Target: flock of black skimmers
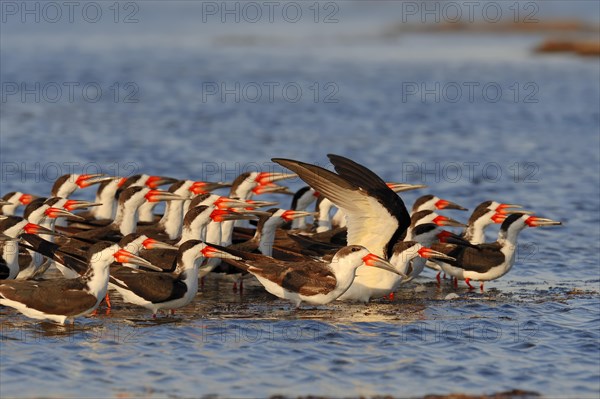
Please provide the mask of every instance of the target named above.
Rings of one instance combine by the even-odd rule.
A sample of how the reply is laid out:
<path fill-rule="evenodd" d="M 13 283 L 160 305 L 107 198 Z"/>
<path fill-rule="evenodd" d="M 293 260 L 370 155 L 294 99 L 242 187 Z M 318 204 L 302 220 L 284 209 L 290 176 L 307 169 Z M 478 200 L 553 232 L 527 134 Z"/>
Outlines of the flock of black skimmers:
<path fill-rule="evenodd" d="M 295 303 L 326 304 L 336 300 L 367 302 L 372 299 L 392 296 L 401 285 L 409 283 L 427 267 L 436 270 L 439 285 L 441 273 L 450 276 L 455 287 L 460 279 L 472 289 L 471 281 L 478 281 L 483 292 L 483 282 L 496 279 L 507 273 L 515 262 L 517 236 L 523 228 L 557 225 L 562 223 L 534 215 L 517 205 L 487 200 L 478 205 L 465 224 L 437 213 L 449 209 L 468 211 L 459 205 L 432 195 L 421 196 L 409 212 L 398 193 L 426 186 L 386 182 L 369 169 L 345 157 L 329 154 L 335 172 L 304 162 L 275 158 L 275 162 L 294 173 L 252 172 L 242 174 L 230 183 L 196 181 L 141 174 L 126 178 L 94 174 L 69 174 L 56 179 L 48 198 L 21 192 L 6 193 L 0 202 L 0 305 L 11 307 L 31 318 L 49 320 L 63 324 L 78 317 L 94 313 L 103 299 L 110 308 L 110 296 L 114 290 L 128 303 L 150 309 L 154 318 L 158 312 L 174 311 L 193 301 L 204 276 L 210 272 L 233 274 L 235 289 L 243 289 L 243 280 L 255 277 L 271 294 Z M 294 194 L 290 209 L 276 208 L 277 203 L 252 199 L 264 193 Z M 94 202 L 68 199 L 74 192 L 94 185 L 98 186 Z M 278 182 L 297 176 L 309 185 L 293 193 Z M 491 224 L 501 224 L 496 242 L 485 242 L 485 229 Z M 166 202 L 163 215 L 157 215 L 154 208 L 161 200 Z M 61 271 L 61 278 L 50 278 L 45 274 L 49 269 Z M 463 228 L 462 233 L 448 232 L 445 227 Z M 16 216 L 17 209 L 22 206 L 22 216 Z M 228 195 L 213 194 L 227 189 Z"/>

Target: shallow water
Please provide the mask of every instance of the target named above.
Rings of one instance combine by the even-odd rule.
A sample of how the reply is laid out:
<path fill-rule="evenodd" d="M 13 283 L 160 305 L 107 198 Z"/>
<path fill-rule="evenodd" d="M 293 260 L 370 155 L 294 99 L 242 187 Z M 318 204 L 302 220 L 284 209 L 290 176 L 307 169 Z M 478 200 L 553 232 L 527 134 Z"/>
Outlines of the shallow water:
<path fill-rule="evenodd" d="M 597 59 L 531 55 L 541 36 L 405 35 L 394 39 L 381 36 L 390 14 L 372 22 L 350 11 L 340 14 L 340 23 L 326 27 L 316 24 L 235 25 L 199 24 L 193 13 L 168 15 L 158 24 L 160 13 L 141 7 L 138 25 L 3 25 L 1 82 L 63 82 L 98 83 L 104 92 L 98 103 L 77 95 L 72 103 L 64 97 L 54 103 L 43 97 L 12 95 L 3 99 L 0 122 L 1 193 L 19 189 L 41 194 L 49 192 L 52 178 L 69 169 L 125 174 L 142 172 L 208 180 L 231 180 L 241 171 L 272 167 L 270 157 L 288 157 L 327 165 L 326 153 L 344 154 L 372 168 L 385 179 L 429 184 L 431 192 L 470 208 L 487 199 L 521 204 L 543 216 L 563 221 L 564 227 L 523 231 L 516 266 L 505 278 L 487 284 L 485 293 L 435 286 L 429 273 L 418 284 L 404 287 L 393 302 L 383 300 L 367 305 L 340 304 L 297 310 L 253 287 L 233 294 L 230 282 L 211 275 L 194 303 L 173 316 L 152 320 L 149 313 L 123 305 L 115 294 L 113 310 L 66 327 L 27 320 L 10 309 L 0 308 L 0 395 L 5 396 L 103 397 L 108 396 L 195 396 L 212 395 L 243 397 L 317 394 L 335 396 L 388 394 L 407 396 L 454 392 L 489 393 L 516 388 L 538 392 L 550 397 L 597 397 L 600 390 L 600 197 L 598 177 L 600 158 L 600 66 Z M 225 83 L 227 88 L 269 83 L 298 85 L 304 93 L 296 103 L 278 91 L 271 102 L 266 91 L 257 103 L 250 92 L 224 96 L 206 94 L 207 85 Z M 478 89 L 470 100 L 467 85 L 501 87 L 500 99 Z M 135 83 L 137 102 L 124 102 L 126 83 Z M 410 93 L 415 87 L 433 88 L 434 94 Z M 459 100 L 453 103 L 455 83 L 464 90 Z M 409 205 L 420 193 L 402 195 Z M 457 301 L 443 299 L 451 292 L 459 293 Z M 452 211 L 450 217 L 466 219 L 460 212 Z"/>
<path fill-rule="evenodd" d="M 159 316 L 154 321 L 148 313 L 124 305 L 114 293 L 110 313 L 101 307 L 98 315 L 67 326 L 32 322 L 2 308 L 2 392 L 4 396 L 27 396 L 39 391 L 39 387 L 24 390 L 22 379 L 27 376 L 54 396 L 115 396 L 119 395 L 198 396 L 213 394 L 229 397 L 249 397 L 280 394 L 309 395 L 315 392 L 336 397 L 352 394 L 369 395 L 391 393 L 399 396 L 454 392 L 487 393 L 518 388 L 541 392 L 553 397 L 567 397 L 576 392 L 578 397 L 593 397 L 598 389 L 597 381 L 598 321 L 598 280 L 524 283 L 509 278 L 483 293 L 458 290 L 459 299 L 448 301 L 443 298 L 455 289 L 446 284 L 439 288 L 429 281 L 417 289 L 404 289 L 393 301 L 381 300 L 368 305 L 335 304 L 296 310 L 285 302 L 271 298 L 261 290 L 250 288 L 240 294 L 231 291 L 231 281 L 213 277 L 207 280 L 196 301 L 173 316 Z"/>

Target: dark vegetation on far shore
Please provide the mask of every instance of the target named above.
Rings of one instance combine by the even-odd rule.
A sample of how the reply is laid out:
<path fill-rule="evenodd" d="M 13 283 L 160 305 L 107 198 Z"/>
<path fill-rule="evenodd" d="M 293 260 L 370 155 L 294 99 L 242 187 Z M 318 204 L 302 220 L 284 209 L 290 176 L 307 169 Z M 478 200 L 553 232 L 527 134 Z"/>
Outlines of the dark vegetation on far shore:
<path fill-rule="evenodd" d="M 467 23 L 463 22 L 434 24 L 413 24 L 399 23 L 387 28 L 382 36 L 392 38 L 407 33 L 449 33 L 500 34 L 504 35 L 511 34 L 541 34 L 546 35 L 545 39 L 532 50 L 536 53 L 570 53 L 582 56 L 600 56 L 600 26 L 578 20 L 565 19 L 531 22 L 515 22 L 511 21 L 495 23 Z"/>

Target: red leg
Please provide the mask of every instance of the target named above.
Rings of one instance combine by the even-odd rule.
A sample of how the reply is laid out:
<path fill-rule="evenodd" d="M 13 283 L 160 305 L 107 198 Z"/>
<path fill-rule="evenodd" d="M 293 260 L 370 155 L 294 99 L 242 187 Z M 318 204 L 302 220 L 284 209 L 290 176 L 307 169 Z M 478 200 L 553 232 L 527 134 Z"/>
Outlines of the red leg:
<path fill-rule="evenodd" d="M 484 282 L 481 282 L 480 287 L 481 292 L 485 291 L 484 290 Z"/>
<path fill-rule="evenodd" d="M 237 292 L 237 281 L 233 283 L 233 291 L 236 292 Z"/>
<path fill-rule="evenodd" d="M 474 288 L 470 283 L 470 278 L 466 278 L 465 281 L 466 284 L 468 285 L 469 289 L 474 289 Z"/>
<path fill-rule="evenodd" d="M 438 272 L 436 276 L 436 278 L 438 286 L 441 284 L 441 280 L 440 275 L 441 277 L 441 272 Z"/>
<path fill-rule="evenodd" d="M 447 278 L 446 273 L 443 273 L 443 279 L 446 279 Z"/>
<path fill-rule="evenodd" d="M 156 313 L 153 313 L 152 318 L 155 319 L 156 319 L 157 316 Z"/>
<path fill-rule="evenodd" d="M 394 292 L 391 292 L 388 296 L 388 300 L 391 301 L 393 301 L 395 297 L 395 296 Z"/>
<path fill-rule="evenodd" d="M 458 288 L 458 279 L 453 277 L 452 278 L 453 284 L 455 289 Z"/>
<path fill-rule="evenodd" d="M 244 289 L 243 285 L 243 281 L 241 278 L 239 284 L 240 293 L 242 293 L 243 289 Z"/>
<path fill-rule="evenodd" d="M 111 308 L 111 304 L 108 292 L 105 297 L 105 301 L 108 308 Z"/>
<path fill-rule="evenodd" d="M 175 309 L 171 309 L 170 312 L 171 315 L 175 315 Z"/>
<path fill-rule="evenodd" d="M 98 315 L 97 314 L 97 309 L 96 309 L 89 315 L 94 316 Z"/>

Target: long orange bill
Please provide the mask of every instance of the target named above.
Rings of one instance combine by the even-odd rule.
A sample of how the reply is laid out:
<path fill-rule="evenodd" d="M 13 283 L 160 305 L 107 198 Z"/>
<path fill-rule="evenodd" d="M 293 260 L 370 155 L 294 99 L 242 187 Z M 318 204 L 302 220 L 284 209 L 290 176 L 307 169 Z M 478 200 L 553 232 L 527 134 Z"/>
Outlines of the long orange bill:
<path fill-rule="evenodd" d="M 374 267 L 394 273 L 403 277 L 406 278 L 408 277 L 405 274 L 397 270 L 396 270 L 394 266 L 384 259 L 374 254 L 370 253 L 362 258 L 365 265 Z"/>

